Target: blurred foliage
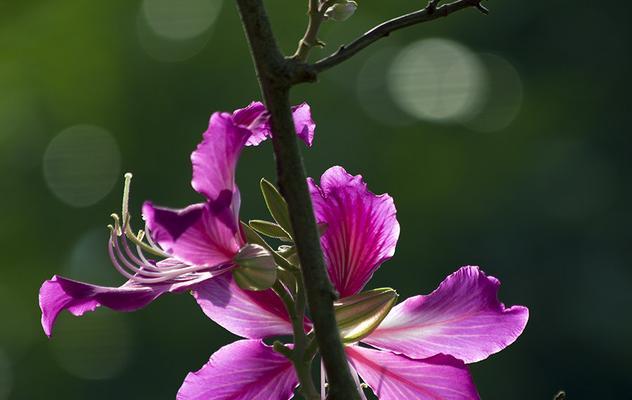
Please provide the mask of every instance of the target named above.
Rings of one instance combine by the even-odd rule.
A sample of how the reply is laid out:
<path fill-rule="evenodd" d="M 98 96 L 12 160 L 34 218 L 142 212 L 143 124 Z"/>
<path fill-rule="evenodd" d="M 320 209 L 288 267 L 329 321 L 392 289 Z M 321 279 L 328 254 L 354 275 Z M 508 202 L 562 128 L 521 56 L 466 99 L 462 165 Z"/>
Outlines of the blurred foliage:
<path fill-rule="evenodd" d="M 353 174 L 361 173 L 374 191 L 394 196 L 402 229 L 397 254 L 377 272 L 371 287 L 392 286 L 404 297 L 428 292 L 460 265 L 475 264 L 502 280 L 501 299 L 508 304 L 525 304 L 532 310 L 526 333 L 506 351 L 471 367 L 483 398 L 548 399 L 562 387 L 572 399 L 625 398 L 630 395 L 629 373 L 632 369 L 632 320 L 628 308 L 632 304 L 630 152 L 629 118 L 630 56 L 629 4 L 561 1 L 541 5 L 515 0 L 489 3 L 492 14 L 486 18 L 472 10 L 392 35 L 342 66 L 323 75 L 318 84 L 299 86 L 293 93 L 295 102 L 310 101 L 318 126 L 314 149 L 304 152 L 309 175 L 317 177 L 332 164 L 344 165 Z M 188 371 L 199 369 L 216 349 L 231 340 L 231 335 L 204 317 L 190 295 L 167 296 L 131 316 L 100 311 L 81 318 L 61 315 L 54 339 L 47 340 L 40 327 L 37 294 L 41 282 L 56 273 L 109 285 L 121 281 L 107 263 L 106 245 L 108 214 L 118 210 L 123 171 L 135 172 L 131 203 L 136 211 L 145 198 L 177 208 L 201 199 L 190 187 L 190 155 L 206 127 L 211 111 L 241 108 L 260 96 L 235 6 L 225 1 L 213 26 L 191 44 L 152 37 L 154 45 L 172 52 L 190 45 L 176 63 L 157 60 L 144 41 L 142 5 L 137 1 L 88 2 L 75 0 L 0 2 L 0 151 L 2 274 L 0 281 L 0 399 L 91 398 L 171 399 Z M 449 38 L 477 53 L 493 53 L 510 61 L 521 77 L 524 94 L 519 113 L 509 126 L 495 132 L 479 133 L 459 123 L 415 121 L 394 108 L 384 87 L 367 92 L 358 89 L 359 71 L 370 71 L 367 82 L 382 79 L 393 53 L 420 38 Z M 91 207 L 75 208 L 59 200 L 44 179 L 43 160 L 48 143 L 65 128 L 85 124 L 102 127 L 115 138 L 121 157 L 121 179 L 110 193 Z M 360 3 L 357 13 L 345 23 L 325 23 L 321 37 L 328 46 L 313 53 L 321 57 L 384 19 L 408 12 L 423 3 L 398 0 Z M 244 151 L 238 177 L 245 219 L 265 217 L 257 183 L 262 176 L 274 181 L 274 166 L 270 144 Z M 266 1 L 282 49 L 292 52 L 306 22 L 304 2 Z M 383 120 L 367 110 L 367 105 L 391 113 Z"/>

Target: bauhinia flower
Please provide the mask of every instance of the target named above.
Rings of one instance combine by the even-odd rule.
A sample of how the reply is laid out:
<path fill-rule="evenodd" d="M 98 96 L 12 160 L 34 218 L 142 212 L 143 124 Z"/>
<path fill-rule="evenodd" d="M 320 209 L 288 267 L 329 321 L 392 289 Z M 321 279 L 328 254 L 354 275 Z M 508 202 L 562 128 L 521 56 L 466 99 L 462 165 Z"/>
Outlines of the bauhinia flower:
<path fill-rule="evenodd" d="M 277 269 L 266 249 L 247 244 L 239 227 L 240 194 L 235 182 L 235 170 L 240 153 L 245 146 L 257 145 L 271 136 L 269 118 L 264 106 L 257 101 L 232 113 L 214 113 L 201 142 L 191 156 L 193 167 L 192 187 L 207 199 L 179 210 L 154 206 L 150 201 L 142 206 L 146 230 L 135 233 L 132 229 L 127 205 L 131 175 L 127 174 L 124 194 L 122 216 L 113 215 L 115 223 L 107 246 L 114 266 L 127 280 L 121 287 L 105 287 L 76 281 L 56 275 L 42 285 L 39 296 L 44 331 L 49 337 L 58 314 L 65 309 L 78 316 L 102 306 L 119 311 L 131 311 L 143 307 L 164 293 L 188 291 L 203 288 L 210 280 L 236 268 L 239 261 L 267 258 L 262 265 L 270 265 L 273 272 Z M 294 121 L 297 134 L 309 147 L 312 143 L 315 127 L 309 106 L 305 103 L 293 108 Z"/>
<path fill-rule="evenodd" d="M 343 337 L 350 366 L 381 400 L 426 399 L 466 400 L 479 398 L 466 364 L 482 360 L 513 343 L 526 326 L 529 311 L 521 305 L 507 308 L 496 298 L 500 281 L 486 275 L 476 267 L 463 267 L 445 279 L 437 289 L 429 295 L 412 297 L 391 309 L 395 301 L 388 302 L 394 291 L 382 290 L 373 291 L 376 295 L 360 293 L 378 267 L 393 256 L 400 231 L 394 204 L 391 196 L 371 194 L 360 176 L 351 176 L 342 167 L 332 167 L 321 176 L 320 186 L 309 180 L 316 220 L 327 227 L 321 241 L 331 281 L 343 298 L 338 302 L 343 306 L 358 299 L 371 301 L 382 299 L 378 304 L 379 318 L 375 318 L 356 334 Z M 228 273 L 195 289 L 194 295 L 205 313 L 212 319 L 230 331 L 245 338 L 219 349 L 200 370 L 187 376 L 177 396 L 178 400 L 243 400 L 259 398 L 285 400 L 291 398 L 299 382 L 291 362 L 261 340 L 266 338 L 293 334 L 289 319 L 282 304 L 271 291 L 253 292 L 241 290 Z M 311 329 L 308 320 L 304 328 Z"/>

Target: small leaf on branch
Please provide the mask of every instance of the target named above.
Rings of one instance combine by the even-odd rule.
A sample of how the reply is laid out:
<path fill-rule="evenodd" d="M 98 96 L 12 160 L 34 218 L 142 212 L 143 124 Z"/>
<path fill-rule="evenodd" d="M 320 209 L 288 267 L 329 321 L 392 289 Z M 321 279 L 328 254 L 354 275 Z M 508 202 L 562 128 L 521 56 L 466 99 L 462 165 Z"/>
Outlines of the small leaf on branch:
<path fill-rule="evenodd" d="M 283 229 L 280 225 L 272 222 L 261 220 L 250 220 L 249 224 L 255 231 L 266 236 L 282 240 L 283 241 L 291 241 L 289 233 Z"/>
<path fill-rule="evenodd" d="M 260 184 L 261 189 L 265 202 L 270 213 L 278 225 L 286 231 L 292 239 L 292 231 L 289 213 L 287 203 L 285 200 L 273 184 L 262 177 Z"/>
<path fill-rule="evenodd" d="M 240 223 L 243 231 L 246 238 L 247 243 L 257 244 L 263 247 L 269 251 L 272 255 L 279 266 L 285 269 L 291 270 L 295 270 L 297 268 L 289 262 L 285 257 L 285 256 L 274 250 L 254 229 L 247 224 L 242 221 Z"/>

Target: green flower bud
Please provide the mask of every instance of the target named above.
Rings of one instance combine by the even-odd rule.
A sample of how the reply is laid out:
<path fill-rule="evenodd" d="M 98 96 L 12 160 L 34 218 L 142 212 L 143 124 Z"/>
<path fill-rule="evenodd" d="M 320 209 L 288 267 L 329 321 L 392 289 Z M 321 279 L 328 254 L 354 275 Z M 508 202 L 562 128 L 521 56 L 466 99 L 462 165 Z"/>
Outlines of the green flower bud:
<path fill-rule="evenodd" d="M 240 266 L 233 271 L 233 276 L 236 282 L 242 289 L 249 290 L 264 290 L 273 286 L 277 278 L 277 266 L 271 253 L 261 245 L 249 243 L 239 250 L 233 261 Z"/>
<path fill-rule="evenodd" d="M 390 311 L 397 301 L 398 295 L 394 289 L 388 288 L 381 288 L 367 291 L 338 300 L 334 304 L 335 315 L 338 325 L 343 343 L 347 344 L 356 342 L 366 337 L 376 329 Z"/>
<path fill-rule="evenodd" d="M 352 0 L 347 0 L 335 4 L 328 8 L 325 13 L 325 17 L 337 21 L 341 22 L 346 20 L 352 16 L 355 12 L 358 6 L 356 2 Z"/>

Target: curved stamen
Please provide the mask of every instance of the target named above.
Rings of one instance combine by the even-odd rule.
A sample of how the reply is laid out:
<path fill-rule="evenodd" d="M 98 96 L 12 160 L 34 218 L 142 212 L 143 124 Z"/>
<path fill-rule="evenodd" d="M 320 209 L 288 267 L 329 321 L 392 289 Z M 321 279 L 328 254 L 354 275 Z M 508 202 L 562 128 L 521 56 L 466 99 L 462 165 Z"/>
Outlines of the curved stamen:
<path fill-rule="evenodd" d="M 148 226 L 147 225 L 146 221 L 145 223 L 145 227 L 144 232 L 146 232 L 145 237 L 146 237 L 148 242 L 151 246 L 152 247 L 156 249 L 160 249 L 159 248 L 154 241 L 151 236 L 151 233 Z"/>
<path fill-rule="evenodd" d="M 201 273 L 208 274 L 212 277 L 233 269 L 234 265 L 223 265 L 211 271 L 212 267 L 182 263 L 177 263 L 173 265 L 159 266 L 157 262 L 150 261 L 145 256 L 144 251 L 162 258 L 162 262 L 172 256 L 160 248 L 153 240 L 145 223 L 145 231 L 140 230 L 137 235 L 133 233 L 130 223 L 130 217 L 128 205 L 132 173 L 126 173 L 123 197 L 121 218 L 116 214 L 111 215 L 114 221 L 114 225 L 107 225 L 111 232 L 108 244 L 108 253 L 115 268 L 119 273 L 128 279 L 130 283 L 148 284 L 169 283 L 178 283 L 190 281 L 199 278 Z M 135 245 L 137 255 L 132 251 L 127 240 L 131 241 Z M 146 237 L 148 243 L 143 242 Z"/>
<path fill-rule="evenodd" d="M 144 256 L 141 251 L 138 251 L 138 254 L 143 258 L 139 258 L 132 252 L 126 239 L 124 236 L 121 241 L 123 245 L 123 248 L 126 254 L 133 263 L 154 271 L 160 271 L 160 269 L 154 265 L 148 260 Z"/>

